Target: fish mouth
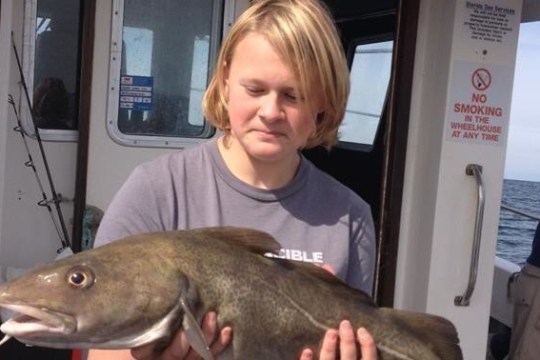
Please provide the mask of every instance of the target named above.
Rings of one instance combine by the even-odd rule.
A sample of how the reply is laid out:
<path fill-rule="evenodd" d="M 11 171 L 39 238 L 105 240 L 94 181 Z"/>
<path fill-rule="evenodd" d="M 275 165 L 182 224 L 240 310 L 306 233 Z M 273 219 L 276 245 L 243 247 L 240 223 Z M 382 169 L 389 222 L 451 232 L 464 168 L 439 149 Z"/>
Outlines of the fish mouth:
<path fill-rule="evenodd" d="M 53 311 L 49 309 L 36 307 L 22 304 L 4 304 L 0 303 L 0 307 L 11 311 L 15 313 L 12 317 L 0 326 L 0 330 L 7 336 L 0 341 L 0 345 L 12 337 L 14 337 L 24 342 L 36 338 L 40 338 L 43 336 L 52 337 L 56 334 L 61 335 L 66 335 L 75 332 L 77 325 L 76 319 L 72 316 L 64 313 Z"/>

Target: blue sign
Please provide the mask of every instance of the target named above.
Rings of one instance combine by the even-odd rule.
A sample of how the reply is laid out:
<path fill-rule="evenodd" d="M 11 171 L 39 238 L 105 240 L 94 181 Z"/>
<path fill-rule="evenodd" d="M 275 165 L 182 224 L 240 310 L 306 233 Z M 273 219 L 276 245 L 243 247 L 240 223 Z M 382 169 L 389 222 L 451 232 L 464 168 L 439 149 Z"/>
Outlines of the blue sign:
<path fill-rule="evenodd" d="M 134 76 L 122 75 L 120 81 L 120 103 L 119 105 L 121 109 L 126 109 L 138 111 L 148 111 L 152 110 L 153 102 L 153 77 L 139 76 Z"/>

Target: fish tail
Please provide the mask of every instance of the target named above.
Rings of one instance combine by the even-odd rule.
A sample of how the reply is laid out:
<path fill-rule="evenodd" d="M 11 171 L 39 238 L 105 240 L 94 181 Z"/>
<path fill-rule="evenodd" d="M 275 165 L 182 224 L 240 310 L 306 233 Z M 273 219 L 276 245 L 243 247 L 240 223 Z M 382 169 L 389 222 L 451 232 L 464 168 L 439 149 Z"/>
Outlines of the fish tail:
<path fill-rule="evenodd" d="M 386 317 L 390 318 L 395 322 L 399 323 L 407 327 L 421 339 L 423 339 L 426 344 L 440 359 L 451 360 L 462 360 L 463 357 L 456 328 L 450 321 L 440 316 L 423 313 L 409 311 L 381 308 L 380 310 L 384 313 Z"/>

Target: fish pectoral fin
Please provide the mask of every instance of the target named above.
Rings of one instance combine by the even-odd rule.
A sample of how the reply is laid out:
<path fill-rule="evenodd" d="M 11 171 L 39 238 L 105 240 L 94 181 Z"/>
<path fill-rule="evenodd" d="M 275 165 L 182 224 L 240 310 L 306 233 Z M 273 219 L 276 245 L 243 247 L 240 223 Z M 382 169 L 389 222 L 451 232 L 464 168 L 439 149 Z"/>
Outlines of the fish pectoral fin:
<path fill-rule="evenodd" d="M 184 298 L 180 297 L 179 301 L 181 305 L 184 312 L 183 323 L 183 327 L 186 337 L 190 344 L 193 349 L 205 360 L 215 360 L 206 341 L 204 335 L 200 326 Z"/>

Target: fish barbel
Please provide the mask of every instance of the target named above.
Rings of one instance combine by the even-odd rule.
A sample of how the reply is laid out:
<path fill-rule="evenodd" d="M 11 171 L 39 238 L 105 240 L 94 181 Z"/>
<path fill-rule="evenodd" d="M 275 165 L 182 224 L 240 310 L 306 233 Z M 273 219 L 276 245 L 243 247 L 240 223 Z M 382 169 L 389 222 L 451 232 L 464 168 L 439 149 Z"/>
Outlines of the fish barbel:
<path fill-rule="evenodd" d="M 439 316 L 377 307 L 367 294 L 350 287 L 329 273 L 315 265 L 266 256 L 270 252 L 277 252 L 281 247 L 275 239 L 266 233 L 244 228 L 217 227 L 190 230 L 153 233 L 136 235 L 50 263 L 0 286 L 0 306 L 16 313 L 0 327 L 1 332 L 26 344 L 58 348 L 95 348 L 112 349 L 131 348 L 159 340 L 167 342 L 179 328 L 183 328 L 193 348 L 206 360 L 213 359 L 205 342 L 199 324 L 204 314 L 211 310 L 218 312 L 218 327 L 231 326 L 234 332 L 231 346 L 219 359 L 296 359 L 304 348 L 309 347 L 317 354 L 320 341 L 328 329 L 337 328 L 342 319 L 350 320 L 354 328 L 365 327 L 375 339 L 380 359 L 449 360 L 462 359 L 457 333 L 451 322 Z"/>

